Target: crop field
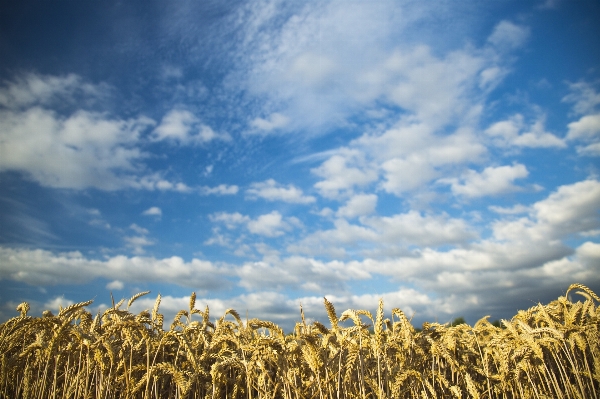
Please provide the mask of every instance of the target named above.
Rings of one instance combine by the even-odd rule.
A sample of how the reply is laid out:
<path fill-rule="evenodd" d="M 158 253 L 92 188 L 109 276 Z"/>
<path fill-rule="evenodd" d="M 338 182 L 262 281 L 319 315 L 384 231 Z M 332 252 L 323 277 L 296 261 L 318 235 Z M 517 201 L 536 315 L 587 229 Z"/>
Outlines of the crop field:
<path fill-rule="evenodd" d="M 40 317 L 28 317 L 29 304 L 23 303 L 16 308 L 21 314 L 0 325 L 0 399 L 91 398 L 451 398 L 595 398 L 600 396 L 599 297 L 586 286 L 573 283 L 565 295 L 546 305 L 541 304 L 517 313 L 510 321 L 503 320 L 499 328 L 483 318 L 473 326 L 424 323 L 422 330 L 417 331 L 401 310 L 396 308 L 386 313 L 381 300 L 375 315 L 363 310 L 347 310 L 339 315 L 330 301 L 323 300 L 329 319 L 328 326 L 318 322 L 307 323 L 302 312 L 293 333 L 287 335 L 274 323 L 257 319 L 243 320 L 235 310 L 229 309 L 217 320 L 210 321 L 209 309 L 197 310 L 195 294 L 191 295 L 188 309 L 179 312 L 170 326 L 163 324 L 163 315 L 159 313 L 160 295 L 156 300 L 154 308 L 135 315 L 128 310 L 131 304 L 146 292 L 135 295 L 125 304 L 123 300 L 95 316 L 85 309 L 91 301 L 62 308 L 56 316 L 47 311 Z"/>

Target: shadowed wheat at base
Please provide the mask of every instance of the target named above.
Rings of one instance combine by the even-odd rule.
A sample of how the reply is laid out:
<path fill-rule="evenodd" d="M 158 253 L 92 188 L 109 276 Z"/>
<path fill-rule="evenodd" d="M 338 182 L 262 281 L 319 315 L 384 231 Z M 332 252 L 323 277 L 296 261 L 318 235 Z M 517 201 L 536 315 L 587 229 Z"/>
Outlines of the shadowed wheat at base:
<path fill-rule="evenodd" d="M 290 398 L 596 398 L 600 395 L 599 297 L 585 285 L 572 284 L 565 295 L 546 305 L 538 304 L 495 327 L 484 317 L 473 326 L 424 323 L 421 331 L 416 331 L 403 312 L 396 307 L 386 319 L 382 300 L 374 317 L 369 311 L 348 309 L 338 317 L 333 304 L 324 299 L 330 327 L 318 322 L 307 324 L 303 312 L 293 334 L 285 335 L 282 329 L 272 322 L 254 319 L 243 322 L 235 310 L 229 309 L 214 323 L 210 321 L 209 309 L 197 310 L 195 292 L 190 297 L 189 309 L 179 311 L 168 330 L 164 329 L 159 295 L 152 310 L 133 314 L 128 310 L 134 301 L 149 292 L 134 295 L 122 310 L 124 299 L 95 316 L 85 309 L 92 301 L 79 303 L 60 309 L 57 316 L 46 310 L 40 318 L 28 316 L 29 304 L 23 303 L 16 308 L 20 315 L 0 324 L 0 399 L 91 398 Z"/>

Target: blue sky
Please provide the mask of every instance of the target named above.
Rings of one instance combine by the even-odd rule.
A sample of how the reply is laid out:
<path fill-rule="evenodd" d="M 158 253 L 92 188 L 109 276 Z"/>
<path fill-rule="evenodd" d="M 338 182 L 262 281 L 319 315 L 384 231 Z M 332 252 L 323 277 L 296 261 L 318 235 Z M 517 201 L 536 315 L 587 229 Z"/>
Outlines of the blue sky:
<path fill-rule="evenodd" d="M 507 319 L 521 309 L 557 298 L 575 281 L 600 291 L 600 28 L 600 4 L 596 1 L 264 1 L 92 2 L 3 2 L 0 24 L 0 318 L 12 317 L 19 302 L 30 301 L 33 314 L 93 298 L 93 312 L 108 306 L 111 292 L 117 300 L 148 289 L 153 293 L 135 302 L 133 312 L 151 307 L 158 292 L 167 317 L 186 307 L 191 291 L 197 292 L 199 306 L 209 305 L 212 315 L 221 316 L 227 307 L 291 328 L 298 319 L 300 302 L 309 318 L 322 318 L 324 295 L 341 311 L 348 308 L 374 309 L 382 297 L 388 310 L 399 306 L 418 323 L 464 316 L 471 323 L 484 316 Z"/>

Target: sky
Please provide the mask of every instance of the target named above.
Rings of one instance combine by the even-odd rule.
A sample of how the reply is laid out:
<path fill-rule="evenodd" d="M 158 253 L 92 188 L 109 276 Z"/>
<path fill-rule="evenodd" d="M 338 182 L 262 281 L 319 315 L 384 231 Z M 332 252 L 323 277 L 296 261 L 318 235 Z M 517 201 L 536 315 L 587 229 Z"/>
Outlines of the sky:
<path fill-rule="evenodd" d="M 600 294 L 600 3 L 596 1 L 383 1 L 146 1 L 59 2 L 3 1 L 0 7 L 0 321 L 18 315 L 14 308 L 22 301 L 30 302 L 32 315 L 93 298 L 92 313 L 144 290 L 152 291 L 132 304 L 133 313 L 152 307 L 159 292 L 166 323 L 197 294 L 197 306 L 220 318 L 229 307 L 241 314 L 273 321 L 289 330 L 300 320 L 300 304 L 309 320 L 325 318 L 324 296 L 341 312 L 347 308 L 375 310 L 382 297 L 388 317 L 392 308 L 400 308 L 418 325 L 425 321 L 447 322 L 462 316 L 471 324 L 488 314 L 492 320 L 512 317 L 519 310 L 556 299 L 573 283 L 585 284 Z"/>

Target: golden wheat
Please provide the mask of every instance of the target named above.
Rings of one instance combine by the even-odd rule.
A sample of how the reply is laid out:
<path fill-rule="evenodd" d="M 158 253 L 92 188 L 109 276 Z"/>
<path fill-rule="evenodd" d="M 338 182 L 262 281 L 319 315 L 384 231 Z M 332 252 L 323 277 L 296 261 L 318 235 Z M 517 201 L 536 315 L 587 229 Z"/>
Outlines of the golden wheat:
<path fill-rule="evenodd" d="M 385 318 L 384 305 L 380 300 L 375 317 L 367 310 L 345 310 L 338 319 L 333 303 L 323 299 L 330 327 L 316 321 L 307 325 L 303 309 L 293 334 L 288 335 L 274 322 L 253 319 L 243 322 L 235 310 L 229 309 L 213 324 L 210 320 L 208 307 L 203 311 L 196 309 L 196 295 L 192 292 L 188 309 L 178 312 L 168 331 L 163 329 L 163 315 L 159 313 L 160 294 L 152 308 L 133 315 L 129 310 L 133 302 L 149 292 L 143 292 L 130 297 L 125 310 L 120 309 L 124 299 L 94 317 L 85 308 L 91 301 L 74 304 L 60 309 L 56 316 L 46 310 L 40 318 L 28 316 L 30 306 L 24 302 L 17 307 L 18 316 L 0 324 L 0 399 L 64 398 L 68 399 L 167 398 L 280 398 L 285 399 L 318 398 L 596 398 L 600 393 L 600 326 L 597 295 L 585 285 L 572 284 L 564 295 L 546 305 L 539 304 L 494 327 L 485 316 L 473 326 L 425 323 L 419 333 L 400 309 L 393 308 L 389 319 Z M 584 301 L 572 302 L 570 293 L 577 294 Z M 352 326 L 343 327 L 346 320 L 352 320 Z"/>

